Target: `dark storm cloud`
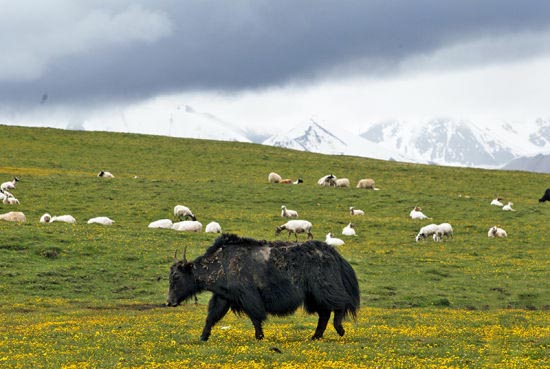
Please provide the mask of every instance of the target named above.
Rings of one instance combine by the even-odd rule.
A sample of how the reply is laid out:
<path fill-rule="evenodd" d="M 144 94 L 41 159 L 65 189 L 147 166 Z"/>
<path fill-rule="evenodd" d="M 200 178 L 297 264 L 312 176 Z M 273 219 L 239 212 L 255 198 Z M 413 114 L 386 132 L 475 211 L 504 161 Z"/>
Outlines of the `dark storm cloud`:
<path fill-rule="evenodd" d="M 516 1 L 492 0 L 486 1 L 429 1 L 391 0 L 369 1 L 203 1 L 175 1 L 141 2 L 140 14 L 150 10 L 162 15 L 170 25 L 151 39 L 116 43 L 58 55 L 45 62 L 42 70 L 31 77 L 0 79 L 0 102 L 7 104 L 92 104 L 137 99 L 177 91 L 217 89 L 229 91 L 284 84 L 290 81 L 307 81 L 322 76 L 326 72 L 343 65 L 364 66 L 356 72 L 373 75 L 389 73 L 407 58 L 431 53 L 441 48 L 479 38 L 545 30 L 549 27 L 550 1 Z M 43 39 L 44 47 L 54 50 L 60 46 L 54 38 Z M 17 28 L 12 33 L 17 38 Z"/>

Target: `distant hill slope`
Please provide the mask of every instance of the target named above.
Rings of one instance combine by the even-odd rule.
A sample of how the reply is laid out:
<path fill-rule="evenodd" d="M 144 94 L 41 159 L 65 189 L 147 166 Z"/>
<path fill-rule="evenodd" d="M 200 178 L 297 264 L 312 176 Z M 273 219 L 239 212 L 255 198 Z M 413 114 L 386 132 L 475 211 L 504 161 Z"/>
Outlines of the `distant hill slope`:
<path fill-rule="evenodd" d="M 502 169 L 509 170 L 517 170 L 533 172 L 544 173 L 550 173 L 550 155 L 541 154 L 531 157 L 522 157 L 515 159 L 511 161 L 507 164 L 502 167 Z"/>

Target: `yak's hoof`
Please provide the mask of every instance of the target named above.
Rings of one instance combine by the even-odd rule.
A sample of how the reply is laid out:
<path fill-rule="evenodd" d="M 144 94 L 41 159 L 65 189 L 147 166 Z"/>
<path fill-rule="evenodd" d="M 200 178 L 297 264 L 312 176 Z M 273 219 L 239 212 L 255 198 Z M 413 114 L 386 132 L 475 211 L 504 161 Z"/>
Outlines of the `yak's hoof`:
<path fill-rule="evenodd" d="M 312 340 L 318 340 L 323 338 L 323 336 L 321 335 L 314 334 L 311 339 Z"/>
<path fill-rule="evenodd" d="M 200 339 L 200 341 L 206 342 L 207 340 L 208 342 L 209 336 L 201 336 Z"/>
<path fill-rule="evenodd" d="M 339 328 L 336 329 L 336 330 L 339 335 L 340 336 L 344 336 L 345 332 L 345 329 L 341 327 Z"/>
<path fill-rule="evenodd" d="M 258 340 L 262 340 L 264 338 L 264 334 L 258 334 L 260 335 L 256 335 L 255 338 Z"/>

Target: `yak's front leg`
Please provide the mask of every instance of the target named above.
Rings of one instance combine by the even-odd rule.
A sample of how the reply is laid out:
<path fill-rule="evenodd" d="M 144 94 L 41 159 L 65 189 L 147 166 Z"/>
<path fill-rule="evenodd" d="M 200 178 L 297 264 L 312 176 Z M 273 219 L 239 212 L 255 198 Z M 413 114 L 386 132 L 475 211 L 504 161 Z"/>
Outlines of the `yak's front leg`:
<path fill-rule="evenodd" d="M 331 311 L 329 310 L 320 310 L 322 311 L 318 311 L 319 318 L 318 320 L 318 324 L 314 334 L 312 338 L 314 340 L 322 338 L 328 322 L 329 320 Z"/>
<path fill-rule="evenodd" d="M 251 319 L 255 329 L 255 338 L 259 340 L 262 340 L 264 337 L 263 329 L 262 325 L 262 321 L 258 319 L 252 318 Z"/>
<path fill-rule="evenodd" d="M 208 313 L 203 331 L 200 338 L 203 341 L 207 341 L 211 333 L 211 330 L 214 325 L 225 316 L 228 311 L 230 307 L 229 302 L 218 295 L 214 294 L 212 298 L 210 299 L 208 307 Z"/>
<path fill-rule="evenodd" d="M 335 329 L 340 336 L 342 336 L 345 334 L 345 330 L 342 325 L 342 322 L 344 318 L 345 314 L 343 310 L 336 310 L 334 311 L 334 315 L 333 324 Z"/>

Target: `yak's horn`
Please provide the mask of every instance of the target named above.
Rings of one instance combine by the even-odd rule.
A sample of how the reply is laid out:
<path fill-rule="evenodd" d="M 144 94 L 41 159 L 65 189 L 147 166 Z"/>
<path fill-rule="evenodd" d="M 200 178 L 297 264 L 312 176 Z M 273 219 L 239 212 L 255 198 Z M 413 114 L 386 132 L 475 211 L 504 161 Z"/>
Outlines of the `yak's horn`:
<path fill-rule="evenodd" d="M 187 246 L 185 246 L 183 254 L 183 262 L 186 263 L 187 263 L 186 254 Z"/>

